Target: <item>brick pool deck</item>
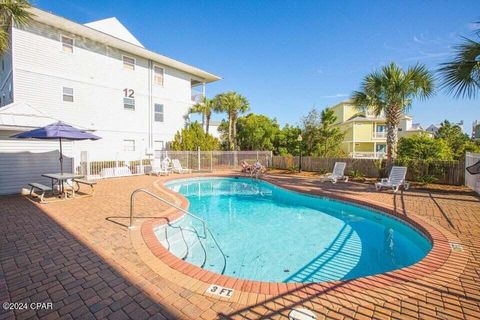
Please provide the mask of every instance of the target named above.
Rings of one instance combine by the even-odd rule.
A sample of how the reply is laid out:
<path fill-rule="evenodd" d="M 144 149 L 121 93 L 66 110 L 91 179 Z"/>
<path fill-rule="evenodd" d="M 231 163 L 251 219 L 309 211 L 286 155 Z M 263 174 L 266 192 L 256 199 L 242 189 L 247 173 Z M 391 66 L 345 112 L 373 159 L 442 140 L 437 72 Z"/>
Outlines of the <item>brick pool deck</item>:
<path fill-rule="evenodd" d="M 53 309 L 7 311 L 0 309 L 0 319 L 58 319 L 150 319 L 275 319 L 285 318 L 292 308 L 303 307 L 313 310 L 319 319 L 391 319 L 480 319 L 480 198 L 461 186 L 426 190 L 415 189 L 394 194 L 390 191 L 376 192 L 371 185 L 356 183 L 319 183 L 318 179 L 281 174 L 268 174 L 265 179 L 288 188 L 315 194 L 324 194 L 374 206 L 418 222 L 437 238 L 438 252 L 413 267 L 379 276 L 321 284 L 307 284 L 291 286 L 266 286 L 261 283 L 244 282 L 228 277 L 222 285 L 236 289 L 233 297 L 226 299 L 204 294 L 209 284 L 223 281 L 217 276 L 203 278 L 192 268 L 162 252 L 162 248 L 147 234 L 150 227 L 177 213 L 173 210 L 141 194 L 137 197 L 134 229 L 128 229 L 129 197 L 133 189 L 142 188 L 161 194 L 180 205 L 186 205 L 182 197 L 165 191 L 161 185 L 166 178 L 141 176 L 100 181 L 94 196 L 40 204 L 21 196 L 0 197 L 0 302 L 53 302 Z M 451 250 L 449 242 L 458 243 L 464 248 L 459 252 Z"/>

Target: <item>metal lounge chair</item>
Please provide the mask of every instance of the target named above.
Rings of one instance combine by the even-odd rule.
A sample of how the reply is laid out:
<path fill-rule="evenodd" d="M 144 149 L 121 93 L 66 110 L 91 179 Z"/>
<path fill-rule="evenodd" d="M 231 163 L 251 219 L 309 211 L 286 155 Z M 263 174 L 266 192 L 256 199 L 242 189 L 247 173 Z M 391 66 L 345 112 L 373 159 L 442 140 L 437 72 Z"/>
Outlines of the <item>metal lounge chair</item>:
<path fill-rule="evenodd" d="M 344 162 L 336 162 L 334 166 L 333 171 L 331 174 L 326 177 L 326 179 L 331 181 L 331 182 L 335 184 L 337 181 L 342 179 L 346 182 L 348 182 L 348 176 L 345 176 L 344 173 L 346 167 L 346 163 Z"/>
<path fill-rule="evenodd" d="M 399 190 L 400 186 L 403 186 L 404 190 L 408 190 L 411 184 L 405 180 L 406 175 L 407 171 L 407 167 L 393 166 L 391 170 L 388 178 L 382 178 L 381 181 L 376 183 L 375 186 L 376 190 L 379 191 L 383 188 L 392 188 L 393 191 L 396 192 Z"/>
<path fill-rule="evenodd" d="M 191 169 L 183 168 L 182 167 L 180 161 L 177 159 L 173 159 L 172 162 L 173 168 L 173 172 L 174 172 L 182 174 L 187 173 L 191 173 L 192 171 Z"/>

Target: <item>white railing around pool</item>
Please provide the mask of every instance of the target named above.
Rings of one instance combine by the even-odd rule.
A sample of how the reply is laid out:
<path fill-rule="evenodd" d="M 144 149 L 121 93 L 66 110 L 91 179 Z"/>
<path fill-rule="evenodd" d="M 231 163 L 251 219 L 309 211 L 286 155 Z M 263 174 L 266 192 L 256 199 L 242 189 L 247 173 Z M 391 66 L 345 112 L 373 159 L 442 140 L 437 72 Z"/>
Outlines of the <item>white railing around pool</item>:
<path fill-rule="evenodd" d="M 82 151 L 79 159 L 75 159 L 75 173 L 86 177 L 93 180 L 115 177 L 120 177 L 134 175 L 147 174 L 151 172 L 154 159 L 158 159 L 161 161 L 166 158 L 171 160 L 178 159 L 183 169 L 190 169 L 195 172 L 210 172 L 224 170 L 239 169 L 244 161 L 251 165 L 258 161 L 267 168 L 271 165 L 273 155 L 271 151 L 173 151 L 159 150 L 150 156 L 145 155 L 132 158 L 125 160 L 120 156 L 114 155 L 111 160 L 102 158 L 98 159 L 94 153 Z"/>

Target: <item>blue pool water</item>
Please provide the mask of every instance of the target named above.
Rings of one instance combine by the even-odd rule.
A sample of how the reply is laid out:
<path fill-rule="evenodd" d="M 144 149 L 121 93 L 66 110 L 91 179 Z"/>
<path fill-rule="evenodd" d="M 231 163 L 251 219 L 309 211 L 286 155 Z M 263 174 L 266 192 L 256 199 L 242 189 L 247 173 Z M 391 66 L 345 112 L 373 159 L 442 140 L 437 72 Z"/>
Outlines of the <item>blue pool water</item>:
<path fill-rule="evenodd" d="M 168 188 L 185 196 L 190 202 L 189 211 L 205 220 L 226 257 L 225 268 L 222 256 L 210 235 L 204 233 L 201 222 L 189 216 L 180 219 L 168 226 L 158 227 L 155 231 L 158 238 L 172 253 L 189 262 L 212 271 L 251 280 L 286 282 L 314 282 L 355 278 L 389 271 L 411 265 L 422 259 L 431 250 L 431 244 L 427 238 L 406 224 L 375 211 L 351 204 L 289 191 L 265 182 L 243 178 L 197 178 L 172 181 L 167 184 Z"/>

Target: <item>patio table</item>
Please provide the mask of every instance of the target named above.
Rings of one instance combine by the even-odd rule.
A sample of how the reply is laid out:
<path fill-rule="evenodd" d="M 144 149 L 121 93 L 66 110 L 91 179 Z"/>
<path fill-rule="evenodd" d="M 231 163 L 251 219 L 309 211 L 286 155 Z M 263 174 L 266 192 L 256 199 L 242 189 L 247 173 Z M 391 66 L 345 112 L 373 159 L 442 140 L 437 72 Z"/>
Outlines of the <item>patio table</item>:
<path fill-rule="evenodd" d="M 52 189 L 53 191 L 55 182 L 59 184 L 60 188 L 60 194 L 64 196 L 64 198 L 67 198 L 64 185 L 67 180 L 72 179 L 79 179 L 84 178 L 84 175 L 79 175 L 71 173 L 45 173 L 47 174 L 42 174 L 43 177 L 50 178 L 52 181 Z M 73 197 L 75 196 L 75 192 L 73 186 L 72 187 Z"/>

